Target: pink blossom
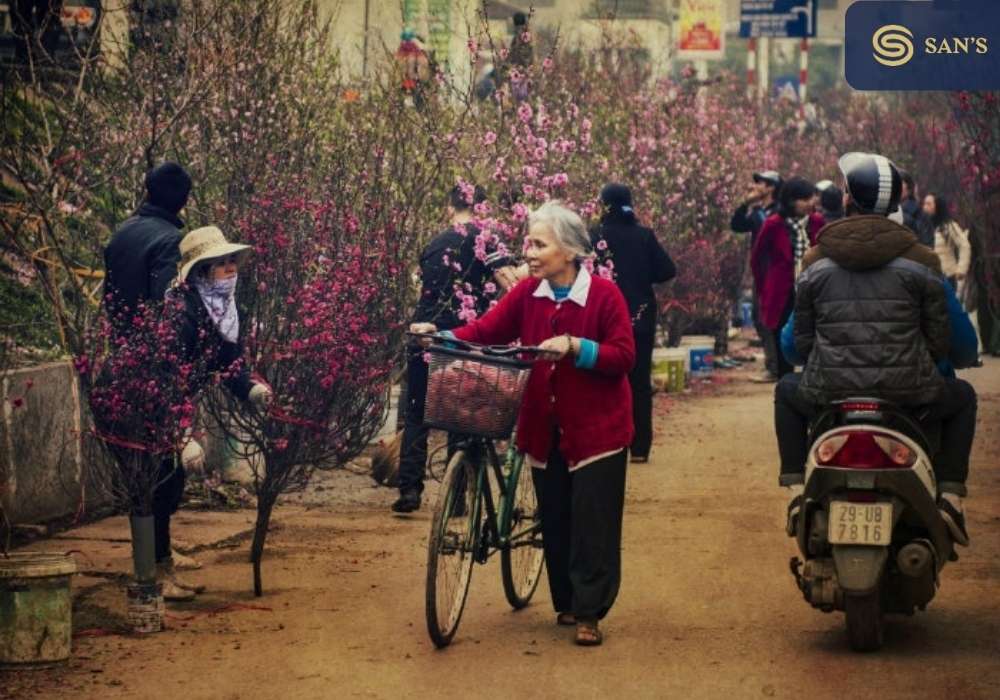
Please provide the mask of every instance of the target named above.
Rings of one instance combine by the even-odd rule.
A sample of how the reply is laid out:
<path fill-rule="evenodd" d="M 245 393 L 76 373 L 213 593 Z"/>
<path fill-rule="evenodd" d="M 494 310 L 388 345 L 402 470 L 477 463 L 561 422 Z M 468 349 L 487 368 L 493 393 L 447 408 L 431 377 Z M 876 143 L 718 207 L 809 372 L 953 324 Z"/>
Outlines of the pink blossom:
<path fill-rule="evenodd" d="M 522 123 L 526 124 L 530 122 L 533 115 L 533 110 L 529 103 L 523 101 L 519 106 L 517 110 L 518 116 Z"/>

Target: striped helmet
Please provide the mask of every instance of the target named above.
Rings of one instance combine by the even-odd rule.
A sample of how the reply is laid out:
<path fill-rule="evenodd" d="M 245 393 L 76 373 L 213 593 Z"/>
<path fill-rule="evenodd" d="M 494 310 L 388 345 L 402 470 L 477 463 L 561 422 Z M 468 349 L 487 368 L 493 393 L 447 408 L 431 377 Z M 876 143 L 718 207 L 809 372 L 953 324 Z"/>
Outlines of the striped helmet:
<path fill-rule="evenodd" d="M 857 152 L 851 152 L 844 155 L 839 159 L 838 166 L 846 182 L 848 194 L 859 211 L 866 214 L 887 216 L 897 210 L 901 195 L 902 183 L 899 171 L 893 162 L 881 155 Z"/>

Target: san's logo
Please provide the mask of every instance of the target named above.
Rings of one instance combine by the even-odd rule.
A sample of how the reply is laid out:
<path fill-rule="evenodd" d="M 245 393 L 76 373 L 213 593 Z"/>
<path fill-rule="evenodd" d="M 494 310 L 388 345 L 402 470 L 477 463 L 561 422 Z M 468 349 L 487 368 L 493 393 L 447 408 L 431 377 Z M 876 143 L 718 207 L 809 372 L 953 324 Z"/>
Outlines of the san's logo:
<path fill-rule="evenodd" d="M 912 59 L 914 54 L 913 33 L 906 27 L 896 24 L 889 24 L 881 27 L 875 32 L 872 38 L 872 44 L 874 51 L 873 56 L 878 63 L 890 67 L 896 67 L 904 65 Z"/>

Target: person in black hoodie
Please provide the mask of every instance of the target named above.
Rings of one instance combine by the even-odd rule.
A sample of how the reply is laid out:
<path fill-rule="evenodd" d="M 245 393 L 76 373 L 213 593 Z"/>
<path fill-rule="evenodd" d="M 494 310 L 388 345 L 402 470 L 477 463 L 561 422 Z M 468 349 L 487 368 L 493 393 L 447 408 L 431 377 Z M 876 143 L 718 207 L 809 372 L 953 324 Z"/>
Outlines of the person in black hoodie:
<path fill-rule="evenodd" d="M 471 201 L 460 186 L 455 186 L 448 195 L 449 227 L 431 240 L 420 256 L 421 292 L 413 318 L 412 324 L 433 323 L 439 331 L 449 330 L 465 324 L 469 319 L 464 317 L 462 301 L 456 293 L 457 288 L 473 296 L 475 303 L 473 309 L 478 317 L 487 310 L 487 301 L 483 293 L 493 277 L 504 288 L 515 277 L 508 258 L 500 252 L 491 253 L 484 261 L 476 258 L 475 245 L 479 231 L 472 223 L 474 206 L 486 200 L 485 191 L 475 186 Z M 408 349 L 404 428 L 400 451 L 399 486 L 400 496 L 392 506 L 394 513 L 410 513 L 420 508 L 426 462 L 428 430 L 423 424 L 428 377 L 428 368 L 422 347 L 414 345 Z"/>
<path fill-rule="evenodd" d="M 191 178 L 182 166 L 172 162 L 164 162 L 150 171 L 145 178 L 146 197 L 135 214 L 122 223 L 112 237 L 104 252 L 106 275 L 104 292 L 106 308 L 117 332 L 122 335 L 128 335 L 129 315 L 144 301 L 161 302 L 168 287 L 177 274 L 177 264 L 180 259 L 179 246 L 183 224 L 179 214 L 186 204 L 192 185 Z"/>
<path fill-rule="evenodd" d="M 591 232 L 592 245 L 599 251 L 606 246 L 612 258 L 617 283 L 627 302 L 632 321 L 636 350 L 636 362 L 629 376 L 632 394 L 635 435 L 631 448 L 631 462 L 641 463 L 648 461 L 652 438 L 652 412 L 651 367 L 657 317 L 657 306 L 653 285 L 668 281 L 676 275 L 675 264 L 660 244 L 652 230 L 639 224 L 633 211 L 631 191 L 625 185 L 613 183 L 603 187 L 600 197 L 604 208 L 601 224 Z"/>

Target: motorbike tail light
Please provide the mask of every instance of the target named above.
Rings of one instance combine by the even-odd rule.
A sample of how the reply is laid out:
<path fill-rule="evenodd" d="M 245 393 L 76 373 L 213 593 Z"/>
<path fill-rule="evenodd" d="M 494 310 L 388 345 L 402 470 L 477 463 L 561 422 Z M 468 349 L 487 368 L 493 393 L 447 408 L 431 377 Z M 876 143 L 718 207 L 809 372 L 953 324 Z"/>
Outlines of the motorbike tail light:
<path fill-rule="evenodd" d="M 916 454 L 908 446 L 888 436 L 868 431 L 841 433 L 826 439 L 816 446 L 815 453 L 817 463 L 823 466 L 835 466 L 843 468 L 864 469 L 887 469 L 908 468 L 916 462 Z"/>
<path fill-rule="evenodd" d="M 883 450 L 893 463 L 901 467 L 910 467 L 916 462 L 917 456 L 913 450 L 903 443 L 890 437 L 876 434 L 874 437 L 876 444 Z"/>
<path fill-rule="evenodd" d="M 879 412 L 883 409 L 882 405 L 876 402 L 845 402 L 838 405 L 838 409 L 842 412 Z"/>
<path fill-rule="evenodd" d="M 847 435 L 837 435 L 822 441 L 816 448 L 816 455 L 818 463 L 824 465 L 829 465 L 847 440 Z"/>

